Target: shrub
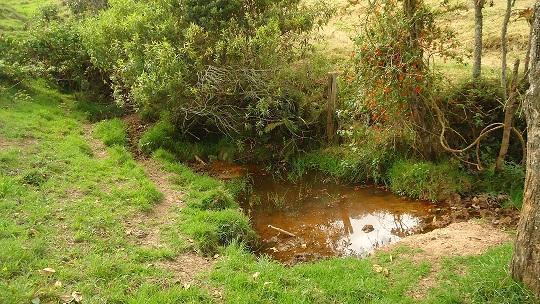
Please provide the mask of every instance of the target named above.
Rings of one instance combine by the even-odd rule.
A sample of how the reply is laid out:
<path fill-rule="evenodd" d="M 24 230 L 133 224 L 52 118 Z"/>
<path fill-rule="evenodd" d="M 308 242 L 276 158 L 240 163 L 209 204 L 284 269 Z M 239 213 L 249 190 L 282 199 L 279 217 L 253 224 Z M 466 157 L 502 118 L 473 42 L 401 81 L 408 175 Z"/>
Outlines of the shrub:
<path fill-rule="evenodd" d="M 48 21 L 35 22 L 28 31 L 29 35 L 22 39 L 16 47 L 19 51 L 18 62 L 28 66 L 34 66 L 41 67 L 41 75 L 50 79 L 57 83 L 64 89 L 83 89 L 89 87 L 89 82 L 100 83 L 102 82 L 101 78 L 95 79 L 91 79 L 93 67 L 87 52 L 81 43 L 76 21 L 70 20 L 58 20 Z M 98 87 L 103 87 L 99 83 Z"/>
<path fill-rule="evenodd" d="M 105 145 L 110 146 L 118 145 L 119 146 L 126 146 L 128 143 L 128 138 L 125 123 L 121 119 L 115 118 L 116 119 L 106 120 L 98 123 L 94 131 L 97 137 L 101 139 Z"/>
<path fill-rule="evenodd" d="M 298 0 L 257 1 L 173 1 L 169 0 L 143 1 L 110 1 L 110 8 L 84 21 L 80 29 L 83 43 L 94 63 L 110 79 L 114 98 L 120 104 L 131 103 L 146 113 L 171 112 L 175 129 L 185 134 L 206 135 L 210 133 L 236 135 L 243 133 L 260 136 L 267 133 L 287 133 L 298 133 L 311 119 L 302 116 L 303 110 L 301 103 L 304 92 L 295 89 L 289 76 L 292 64 L 299 62 L 309 50 L 312 34 L 329 19 L 329 6 L 321 3 L 308 4 Z"/>
<path fill-rule="evenodd" d="M 435 201 L 443 200 L 455 193 L 463 193 L 471 189 L 471 180 L 469 176 L 460 170 L 457 166 L 447 162 L 437 164 L 425 161 L 399 160 L 393 164 L 388 173 L 391 190 L 395 193 L 413 198 L 434 200 Z"/>

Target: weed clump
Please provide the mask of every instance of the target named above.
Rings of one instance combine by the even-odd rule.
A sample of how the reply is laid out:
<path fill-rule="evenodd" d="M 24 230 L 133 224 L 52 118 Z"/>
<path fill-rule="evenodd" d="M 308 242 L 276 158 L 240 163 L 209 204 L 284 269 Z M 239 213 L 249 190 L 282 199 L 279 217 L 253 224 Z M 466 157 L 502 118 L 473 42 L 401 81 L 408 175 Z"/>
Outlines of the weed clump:
<path fill-rule="evenodd" d="M 522 205 L 525 179 L 525 171 L 523 167 L 514 163 L 506 163 L 502 170 L 500 172 L 496 172 L 491 168 L 482 172 L 475 190 L 479 192 L 485 192 L 494 195 L 505 194 L 509 195 L 509 199 L 505 206 L 519 208 L 520 209 Z"/>
<path fill-rule="evenodd" d="M 360 149 L 355 151 L 344 148 L 338 147 L 328 149 L 310 152 L 296 159 L 292 163 L 289 178 L 294 180 L 312 171 L 316 171 L 339 180 L 352 183 L 357 182 L 365 183 L 371 181 L 377 183 L 383 181 L 387 169 L 390 165 L 394 157 L 390 150 L 380 149 Z"/>

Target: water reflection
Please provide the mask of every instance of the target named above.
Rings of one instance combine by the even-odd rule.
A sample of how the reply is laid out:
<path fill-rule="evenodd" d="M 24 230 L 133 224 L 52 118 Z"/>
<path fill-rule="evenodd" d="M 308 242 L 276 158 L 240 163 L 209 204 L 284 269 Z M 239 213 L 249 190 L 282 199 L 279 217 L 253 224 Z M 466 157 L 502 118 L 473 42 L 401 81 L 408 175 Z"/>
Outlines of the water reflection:
<path fill-rule="evenodd" d="M 408 200 L 397 197 L 383 190 L 372 187 L 361 188 L 334 184 L 330 185 L 314 182 L 304 182 L 295 185 L 283 182 L 277 182 L 267 177 L 256 177 L 253 194 L 246 202 L 245 206 L 263 242 L 261 251 L 281 261 L 288 262 L 295 260 L 310 260 L 323 257 L 347 255 L 364 256 L 372 252 L 374 248 L 395 242 L 407 235 L 413 233 L 420 223 L 421 217 L 428 214 L 430 203 Z M 289 237 L 269 227 L 269 225 L 283 229 L 296 235 L 298 237 Z"/>

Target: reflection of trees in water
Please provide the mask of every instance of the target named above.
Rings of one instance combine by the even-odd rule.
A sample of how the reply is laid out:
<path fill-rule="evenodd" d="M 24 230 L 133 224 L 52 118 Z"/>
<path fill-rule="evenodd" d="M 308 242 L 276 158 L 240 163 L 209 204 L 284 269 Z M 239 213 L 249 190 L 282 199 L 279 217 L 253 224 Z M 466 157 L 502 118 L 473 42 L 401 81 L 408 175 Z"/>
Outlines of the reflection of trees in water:
<path fill-rule="evenodd" d="M 363 205 L 360 197 L 345 193 L 348 197 L 343 196 L 340 190 L 331 188 L 327 190 L 328 185 L 321 186 L 308 183 L 291 186 L 274 184 L 265 186 L 263 191 L 258 193 L 263 201 L 253 207 L 255 221 L 260 223 L 263 230 L 267 225 L 276 223 L 281 228 L 292 231 L 300 237 L 299 246 L 304 243 L 308 245 L 308 251 L 329 255 L 333 254 L 364 255 L 374 248 L 393 242 L 407 235 L 420 221 L 412 215 L 401 212 L 411 207 L 403 207 L 396 212 L 381 210 L 385 205 L 370 201 Z M 365 233 L 361 230 L 366 223 L 374 226 L 375 230 L 370 233 Z M 281 205 L 284 209 L 266 208 L 272 205 Z M 389 209 L 394 210 L 391 204 Z"/>

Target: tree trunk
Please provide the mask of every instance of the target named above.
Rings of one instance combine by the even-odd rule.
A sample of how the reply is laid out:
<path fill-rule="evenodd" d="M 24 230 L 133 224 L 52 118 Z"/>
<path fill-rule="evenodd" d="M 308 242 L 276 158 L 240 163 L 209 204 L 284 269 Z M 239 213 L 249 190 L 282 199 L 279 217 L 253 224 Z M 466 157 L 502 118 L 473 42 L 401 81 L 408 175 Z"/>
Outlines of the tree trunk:
<path fill-rule="evenodd" d="M 525 58 L 524 67 L 524 73 L 525 77 L 527 77 L 529 70 L 530 55 L 531 47 L 531 41 L 533 29 L 532 24 L 530 24 L 529 39 L 528 38 L 527 50 Z"/>
<path fill-rule="evenodd" d="M 500 150 L 495 165 L 495 171 L 501 171 L 504 165 L 504 161 L 508 151 L 510 139 L 512 128 L 514 114 L 518 106 L 517 99 L 518 75 L 520 62 L 517 58 L 514 64 L 512 80 L 512 84 L 510 88 L 509 97 L 505 109 L 504 127 Z"/>
<path fill-rule="evenodd" d="M 535 14 L 533 28 L 530 69 L 529 78 L 530 86 L 524 101 L 524 108 L 527 121 L 528 140 L 527 149 L 526 174 L 523 207 L 516 240 L 514 253 L 511 264 L 511 271 L 513 278 L 524 283 L 536 296 L 540 297 L 540 0 L 537 0 L 534 10 Z"/>
<path fill-rule="evenodd" d="M 474 57 L 473 70 L 473 79 L 478 79 L 481 75 L 482 50 L 483 48 L 482 34 L 483 28 L 483 12 L 482 12 L 484 5 L 485 0 L 473 0 L 475 9 L 475 31 L 474 50 L 474 54 L 473 59 Z"/>
<path fill-rule="evenodd" d="M 509 20 L 510 20 L 512 4 L 512 0 L 507 0 L 507 7 L 503 22 L 501 36 L 501 86 L 503 90 L 503 94 L 505 102 L 508 97 L 507 69 L 507 33 Z"/>

